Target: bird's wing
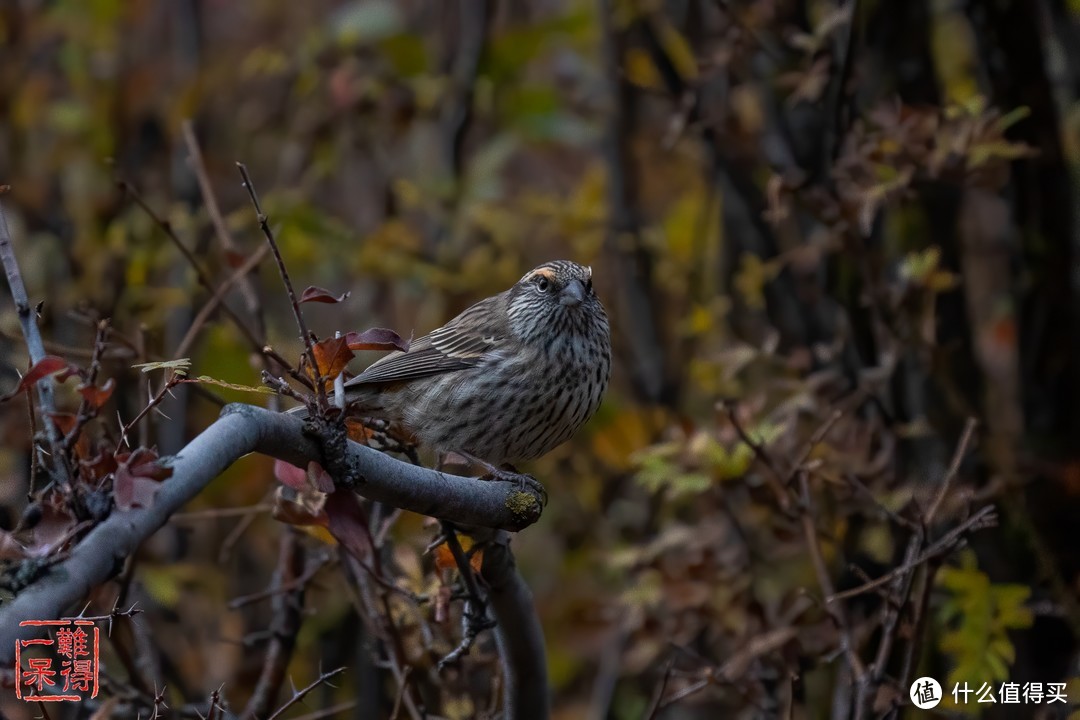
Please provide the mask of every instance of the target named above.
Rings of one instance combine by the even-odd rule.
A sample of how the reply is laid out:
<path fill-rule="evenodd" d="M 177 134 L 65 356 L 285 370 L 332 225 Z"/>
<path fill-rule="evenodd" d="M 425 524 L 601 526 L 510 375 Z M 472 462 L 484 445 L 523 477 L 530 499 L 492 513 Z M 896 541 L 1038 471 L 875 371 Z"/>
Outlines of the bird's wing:
<path fill-rule="evenodd" d="M 392 353 L 378 360 L 345 385 L 350 386 L 372 383 L 384 383 L 410 380 L 477 366 L 496 352 L 506 339 L 502 324 L 491 322 L 492 309 L 488 300 L 471 307 L 442 327 L 412 342 L 408 351 Z"/>

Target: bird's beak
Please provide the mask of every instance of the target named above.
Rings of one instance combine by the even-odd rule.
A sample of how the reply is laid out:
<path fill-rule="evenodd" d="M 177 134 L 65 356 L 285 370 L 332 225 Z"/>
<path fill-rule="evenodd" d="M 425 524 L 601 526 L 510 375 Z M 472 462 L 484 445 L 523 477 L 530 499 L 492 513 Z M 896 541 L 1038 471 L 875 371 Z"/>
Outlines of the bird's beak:
<path fill-rule="evenodd" d="M 570 307 L 575 307 L 581 304 L 585 298 L 585 285 L 579 280 L 573 280 L 563 288 L 560 294 L 560 304 Z"/>

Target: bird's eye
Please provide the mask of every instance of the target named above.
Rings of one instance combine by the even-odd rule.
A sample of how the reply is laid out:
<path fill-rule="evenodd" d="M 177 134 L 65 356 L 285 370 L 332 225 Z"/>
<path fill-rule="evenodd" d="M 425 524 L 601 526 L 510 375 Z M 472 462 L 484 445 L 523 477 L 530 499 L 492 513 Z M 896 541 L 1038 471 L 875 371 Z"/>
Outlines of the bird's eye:
<path fill-rule="evenodd" d="M 593 291 L 593 284 L 591 278 L 589 278 L 586 283 L 586 288 L 587 292 L 591 294 Z"/>
<path fill-rule="evenodd" d="M 549 288 L 550 282 L 547 278 L 543 276 L 539 276 L 537 280 L 537 288 L 542 292 L 546 292 Z"/>

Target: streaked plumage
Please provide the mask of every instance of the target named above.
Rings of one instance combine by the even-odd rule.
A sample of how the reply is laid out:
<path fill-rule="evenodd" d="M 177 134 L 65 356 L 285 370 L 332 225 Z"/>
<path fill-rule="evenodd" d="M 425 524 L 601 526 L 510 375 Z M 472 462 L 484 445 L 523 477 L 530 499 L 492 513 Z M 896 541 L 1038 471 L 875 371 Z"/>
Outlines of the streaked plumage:
<path fill-rule="evenodd" d="M 357 413 L 399 421 L 424 444 L 439 450 L 466 453 L 494 465 L 539 457 L 570 438 L 597 410 L 610 376 L 610 332 L 605 310 L 593 291 L 591 269 L 568 261 L 551 261 L 532 270 L 510 289 L 476 303 L 440 328 L 414 341 L 406 353 L 396 352 L 377 361 L 346 384 L 347 399 Z"/>

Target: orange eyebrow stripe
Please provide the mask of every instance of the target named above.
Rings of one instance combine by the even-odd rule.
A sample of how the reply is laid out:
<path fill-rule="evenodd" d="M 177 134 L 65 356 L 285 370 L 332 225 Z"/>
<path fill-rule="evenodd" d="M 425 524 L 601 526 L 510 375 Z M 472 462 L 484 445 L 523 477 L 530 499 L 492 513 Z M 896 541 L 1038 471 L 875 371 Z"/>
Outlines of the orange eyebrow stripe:
<path fill-rule="evenodd" d="M 542 268 L 536 270 L 530 274 L 530 277 L 541 276 L 546 278 L 550 281 L 555 281 L 555 272 L 548 268 Z"/>

